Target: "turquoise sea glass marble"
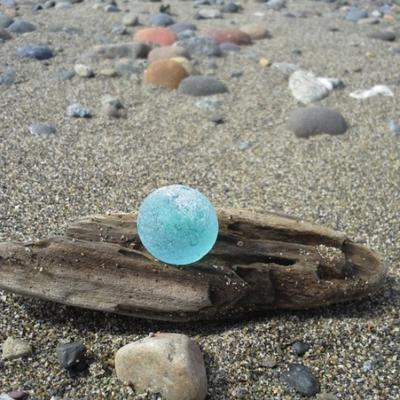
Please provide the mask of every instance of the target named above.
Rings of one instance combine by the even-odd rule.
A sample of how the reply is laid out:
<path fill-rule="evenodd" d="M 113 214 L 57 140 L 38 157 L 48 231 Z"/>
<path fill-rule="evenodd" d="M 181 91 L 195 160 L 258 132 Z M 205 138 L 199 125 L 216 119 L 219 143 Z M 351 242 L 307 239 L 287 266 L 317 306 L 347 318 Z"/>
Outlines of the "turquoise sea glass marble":
<path fill-rule="evenodd" d="M 218 220 L 215 209 L 206 196 L 194 189 L 181 185 L 172 185 L 159 188 L 146 197 L 139 209 L 137 221 L 138 234 L 143 245 L 155 258 L 165 263 L 173 265 L 186 265 L 196 262 L 206 255 L 212 248 L 216 241 L 218 233 Z"/>

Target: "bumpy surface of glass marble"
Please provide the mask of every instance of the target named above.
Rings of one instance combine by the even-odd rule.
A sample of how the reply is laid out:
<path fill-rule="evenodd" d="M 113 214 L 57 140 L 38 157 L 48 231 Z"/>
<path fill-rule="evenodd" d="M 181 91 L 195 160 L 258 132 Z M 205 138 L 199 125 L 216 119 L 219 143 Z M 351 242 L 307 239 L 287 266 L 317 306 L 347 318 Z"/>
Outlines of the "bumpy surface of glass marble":
<path fill-rule="evenodd" d="M 215 243 L 218 233 L 218 221 L 215 209 L 206 196 L 194 189 L 180 185 L 170 185 L 158 189 L 151 193 L 143 202 L 139 209 L 137 223 L 138 233 L 144 247 L 157 259 L 170 265 L 186 265 L 198 261 L 210 251 Z"/>

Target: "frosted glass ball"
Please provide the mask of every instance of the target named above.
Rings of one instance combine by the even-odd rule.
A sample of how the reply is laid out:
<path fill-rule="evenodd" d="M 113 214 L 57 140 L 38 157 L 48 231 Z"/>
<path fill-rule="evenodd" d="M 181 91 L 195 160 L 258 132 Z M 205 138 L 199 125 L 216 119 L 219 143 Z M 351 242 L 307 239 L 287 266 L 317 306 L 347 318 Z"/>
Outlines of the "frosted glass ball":
<path fill-rule="evenodd" d="M 218 233 L 218 219 L 215 209 L 206 196 L 194 189 L 181 185 L 172 185 L 159 188 L 146 197 L 139 209 L 137 221 L 138 234 L 143 245 L 155 258 L 165 263 L 173 265 L 185 265 L 193 263 L 204 257 L 212 248 L 216 241 Z"/>

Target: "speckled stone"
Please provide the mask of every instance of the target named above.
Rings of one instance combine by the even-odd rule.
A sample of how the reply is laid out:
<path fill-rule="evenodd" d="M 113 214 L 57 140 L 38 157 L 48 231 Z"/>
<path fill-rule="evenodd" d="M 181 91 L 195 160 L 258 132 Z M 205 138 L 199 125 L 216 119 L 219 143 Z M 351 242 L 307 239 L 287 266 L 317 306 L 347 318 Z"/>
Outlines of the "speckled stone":
<path fill-rule="evenodd" d="M 218 43 L 214 38 L 208 37 L 200 37 L 194 36 L 196 37 L 191 37 L 186 39 L 180 40 L 176 44 L 186 49 L 192 57 L 218 57 L 222 55 L 222 53 Z"/>
<path fill-rule="evenodd" d="M 164 13 L 160 13 L 150 18 L 150 24 L 151 26 L 160 27 L 166 27 L 170 25 L 174 24 L 175 21 L 173 19 L 169 14 Z"/>
<path fill-rule="evenodd" d="M 182 80 L 188 76 L 186 69 L 179 63 L 175 61 L 168 59 L 162 59 L 155 61 L 149 65 L 144 74 L 144 82 L 151 85 L 160 86 L 171 90 L 178 88 L 178 87 Z"/>
<path fill-rule="evenodd" d="M 92 115 L 90 110 L 82 105 L 78 103 L 75 103 L 68 106 L 66 112 L 67 116 L 77 118 L 90 118 Z"/>
<path fill-rule="evenodd" d="M 227 86 L 217 79 L 213 77 L 207 76 L 191 76 L 184 79 L 180 84 L 178 89 L 180 93 L 187 95 L 194 96 L 208 96 L 216 94 L 220 94 L 228 92 Z"/>
<path fill-rule="evenodd" d="M 53 126 L 48 124 L 38 123 L 34 123 L 29 126 L 29 130 L 32 135 L 37 136 L 50 136 L 56 133 L 56 128 Z"/>
<path fill-rule="evenodd" d="M 283 373 L 282 378 L 290 387 L 294 389 L 299 393 L 306 396 L 313 396 L 319 392 L 320 388 L 319 384 L 309 368 L 301 364 L 290 364 L 287 372 Z"/>
<path fill-rule="evenodd" d="M 17 339 L 9 336 L 3 344 L 2 349 L 2 360 L 12 360 L 21 358 L 29 356 L 32 352 L 32 348 L 30 344 L 26 341 L 21 339 Z"/>
<path fill-rule="evenodd" d="M 134 36 L 135 41 L 144 43 L 155 44 L 161 46 L 169 46 L 173 44 L 176 40 L 176 35 L 173 31 L 168 28 L 164 27 L 150 27 L 148 28 L 144 28 L 136 32 Z"/>

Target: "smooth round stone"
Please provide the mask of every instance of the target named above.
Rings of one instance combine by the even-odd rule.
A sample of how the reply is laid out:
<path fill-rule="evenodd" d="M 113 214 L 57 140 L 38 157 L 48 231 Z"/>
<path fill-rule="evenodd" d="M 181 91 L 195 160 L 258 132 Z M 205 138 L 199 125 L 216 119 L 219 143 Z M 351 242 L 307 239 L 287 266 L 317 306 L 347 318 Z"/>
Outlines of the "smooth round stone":
<path fill-rule="evenodd" d="M 18 57 L 25 58 L 29 58 L 39 60 L 44 60 L 49 59 L 53 57 L 53 53 L 49 46 L 45 45 L 41 45 L 29 44 L 17 48 L 16 53 Z"/>
<path fill-rule="evenodd" d="M 266 38 L 270 38 L 272 37 L 270 33 L 264 24 L 260 23 L 257 23 L 253 24 L 248 24 L 240 27 L 240 31 L 241 31 L 247 34 L 253 40 L 258 40 Z"/>
<path fill-rule="evenodd" d="M 227 87 L 221 82 L 215 78 L 208 76 L 191 76 L 184 79 L 180 84 L 178 90 L 180 93 L 192 96 L 208 96 L 216 94 L 220 94 L 228 92 Z"/>
<path fill-rule="evenodd" d="M 197 28 L 194 24 L 186 22 L 178 22 L 168 27 L 172 30 L 177 34 L 181 33 L 185 31 L 193 31 L 197 30 Z"/>
<path fill-rule="evenodd" d="M 189 58 L 189 55 L 187 51 L 183 48 L 179 46 L 166 46 L 162 47 L 159 47 L 152 50 L 149 52 L 147 60 L 148 58 L 149 63 L 151 63 L 157 60 L 166 59 L 170 59 L 176 57 L 182 57 Z"/>
<path fill-rule="evenodd" d="M 56 133 L 56 129 L 53 125 L 39 123 L 35 123 L 31 125 L 30 124 L 29 129 L 30 133 L 35 136 L 48 136 L 52 135 Z"/>
<path fill-rule="evenodd" d="M 232 28 L 211 28 L 206 31 L 207 35 L 215 39 L 219 44 L 226 43 L 233 43 L 237 45 L 246 45 L 251 44 L 251 40 L 250 36 L 238 29 Z"/>
<path fill-rule="evenodd" d="M 163 87 L 172 90 L 177 88 L 183 79 L 188 76 L 186 69 L 179 63 L 175 61 L 168 59 L 160 59 L 162 60 L 157 60 L 150 64 L 144 73 L 144 81 L 145 83 Z"/>
<path fill-rule="evenodd" d="M 22 34 L 35 31 L 36 27 L 31 23 L 26 21 L 21 20 L 17 20 L 12 23 L 12 24 L 7 27 L 8 31 L 12 33 Z"/>
<path fill-rule="evenodd" d="M 225 3 L 222 7 L 221 11 L 225 13 L 236 13 L 240 11 L 241 9 L 241 8 L 238 4 L 231 2 Z"/>
<path fill-rule="evenodd" d="M 1 12 L 0 13 L 0 28 L 3 29 L 9 27 L 14 21 L 14 20 L 5 14 Z"/>
<path fill-rule="evenodd" d="M 164 27 L 150 27 L 148 28 L 144 28 L 136 32 L 134 36 L 134 40 L 139 42 L 159 45 L 160 46 L 169 46 L 173 44 L 176 40 L 176 35 L 173 31 L 168 28 Z"/>
<path fill-rule="evenodd" d="M 360 19 L 367 18 L 368 16 L 368 12 L 359 8 L 353 5 L 346 16 L 346 20 L 350 21 L 355 22 L 359 21 Z"/>
<path fill-rule="evenodd" d="M 122 23 L 124 26 L 131 27 L 137 26 L 139 23 L 139 19 L 136 13 L 127 13 L 122 19 Z"/>
<path fill-rule="evenodd" d="M 150 18 L 150 25 L 152 26 L 161 27 L 165 27 L 174 24 L 174 22 L 173 18 L 169 15 L 165 13 L 161 13 L 159 14 L 154 16 Z"/>
<path fill-rule="evenodd" d="M 139 209 L 137 224 L 139 236 L 145 248 L 157 259 L 170 265 L 185 265 L 194 263 L 204 257 L 212 248 L 216 241 L 218 233 L 218 219 L 215 209 L 206 196 L 194 189 L 181 185 L 171 185 L 155 190 L 145 199 Z"/>
<path fill-rule="evenodd" d="M 186 39 L 181 40 L 176 44 L 186 49 L 192 57 L 220 57 L 222 54 L 220 47 L 216 40 L 210 37 L 198 37 L 197 36 Z"/>
<path fill-rule="evenodd" d="M 17 400 L 24 400 L 28 399 L 29 395 L 29 393 L 22 391 L 16 390 L 8 393 L 8 394 L 12 399 Z"/>
<path fill-rule="evenodd" d="M 390 42 L 395 41 L 396 37 L 395 33 L 394 33 L 390 31 L 377 31 L 379 32 L 375 32 L 369 35 L 369 38 L 376 39 L 384 41 L 388 41 Z"/>
<path fill-rule="evenodd" d="M 306 138 L 318 134 L 324 134 L 337 135 L 345 133 L 348 127 L 347 123 L 341 114 L 335 110 L 328 108 L 311 106 L 313 107 L 300 108 L 295 110 L 290 114 L 287 125 L 289 129 L 295 133 L 295 135 L 301 138 Z"/>
<path fill-rule="evenodd" d="M 283 374 L 283 379 L 288 385 L 294 389 L 299 393 L 306 396 L 313 396 L 320 391 L 320 386 L 318 382 L 314 376 L 309 368 L 303 365 L 299 364 L 290 364 L 288 371 Z"/>

